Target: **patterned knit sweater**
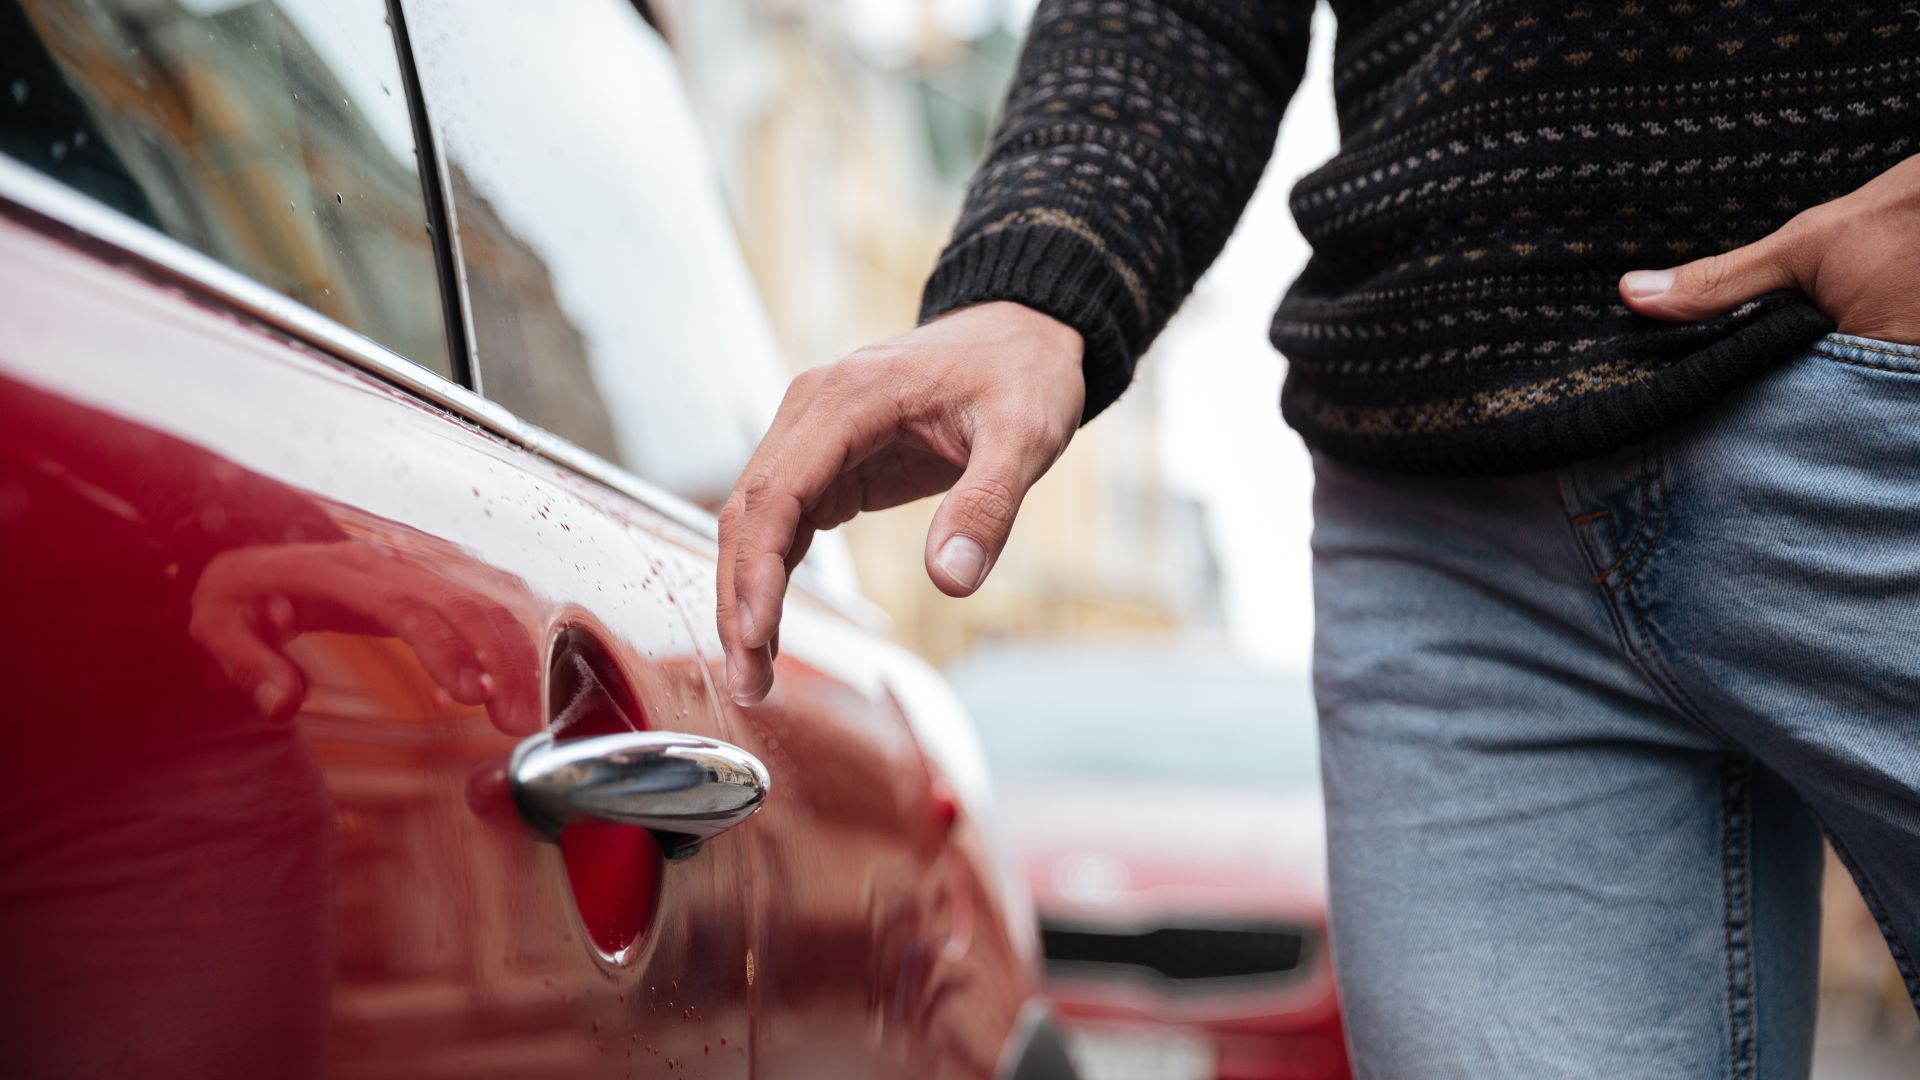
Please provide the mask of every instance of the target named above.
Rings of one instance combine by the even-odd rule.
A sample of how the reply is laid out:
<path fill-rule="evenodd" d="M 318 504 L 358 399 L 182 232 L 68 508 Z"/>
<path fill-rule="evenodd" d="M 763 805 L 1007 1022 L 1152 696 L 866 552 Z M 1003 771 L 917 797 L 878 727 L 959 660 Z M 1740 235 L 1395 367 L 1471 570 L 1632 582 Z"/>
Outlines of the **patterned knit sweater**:
<path fill-rule="evenodd" d="M 1773 294 L 1701 325 L 1666 325 L 1634 315 L 1616 297 L 1620 273 L 1683 263 L 1761 238 L 1801 210 L 1844 194 L 1920 150 L 1920 0 L 1332 0 L 1341 28 L 1333 67 L 1342 149 L 1292 191 L 1292 211 L 1315 253 L 1272 320 L 1271 339 L 1289 360 L 1282 412 L 1315 448 L 1341 459 L 1408 473 L 1500 473 L 1547 467 L 1618 448 L 1694 414 L 1743 378 L 1804 348 L 1832 326 L 1800 293 Z M 987 300 L 1017 300 L 1071 324 L 1085 336 L 1089 419 L 1127 388 L 1136 361 L 1222 247 L 1270 156 L 1281 112 L 1302 74 L 1312 0 L 1041 0 L 998 131 L 925 293 L 923 318 Z"/>

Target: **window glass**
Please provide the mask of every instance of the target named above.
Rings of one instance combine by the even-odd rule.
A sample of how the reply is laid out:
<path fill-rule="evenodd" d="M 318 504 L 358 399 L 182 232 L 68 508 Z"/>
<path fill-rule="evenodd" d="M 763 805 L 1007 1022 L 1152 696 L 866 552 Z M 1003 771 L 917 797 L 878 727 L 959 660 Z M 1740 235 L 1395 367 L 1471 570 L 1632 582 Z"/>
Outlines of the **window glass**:
<path fill-rule="evenodd" d="M 456 0 L 421 0 L 406 7 L 430 117 L 449 170 L 456 233 L 483 392 L 523 416 L 709 509 L 723 499 L 776 406 L 783 378 L 774 340 L 729 224 L 707 149 L 693 124 L 668 47 L 627 0 L 563 0 L 549 5 L 498 5 L 482 20 Z"/>
<path fill-rule="evenodd" d="M 996 775 L 1011 778 L 1083 779 L 1149 785 L 1258 788 L 1275 792 L 1310 789 L 1318 784 L 1316 711 L 1307 675 L 1251 670 L 1212 656 L 1186 656 L 1176 649 L 1145 650 L 1118 645 L 1103 649 L 1037 648 L 987 651 L 961 661 L 947 673 L 978 729 Z"/>
<path fill-rule="evenodd" d="M 384 2 L 368 0 L 0 0 L 0 151 L 148 224 L 443 375 L 450 375 L 444 320 L 407 102 Z"/>

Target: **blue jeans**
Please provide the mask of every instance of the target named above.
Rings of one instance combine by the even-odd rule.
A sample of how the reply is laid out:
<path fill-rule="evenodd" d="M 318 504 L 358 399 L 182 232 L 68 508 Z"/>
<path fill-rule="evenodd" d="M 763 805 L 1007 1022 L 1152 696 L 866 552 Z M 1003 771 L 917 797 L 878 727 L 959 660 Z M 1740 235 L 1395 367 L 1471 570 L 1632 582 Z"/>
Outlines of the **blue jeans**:
<path fill-rule="evenodd" d="M 1440 480 L 1382 475 L 1318 459 L 1315 504 L 1316 671 L 1327 800 L 1335 960 L 1358 1069 L 1369 1078 L 1805 1078 L 1814 1023 L 1822 831 L 1851 868 L 1912 993 L 1920 997 L 1913 947 L 1920 947 L 1920 348 L 1835 335 L 1742 388 L 1709 413 L 1646 444 L 1563 469 L 1509 478 Z"/>

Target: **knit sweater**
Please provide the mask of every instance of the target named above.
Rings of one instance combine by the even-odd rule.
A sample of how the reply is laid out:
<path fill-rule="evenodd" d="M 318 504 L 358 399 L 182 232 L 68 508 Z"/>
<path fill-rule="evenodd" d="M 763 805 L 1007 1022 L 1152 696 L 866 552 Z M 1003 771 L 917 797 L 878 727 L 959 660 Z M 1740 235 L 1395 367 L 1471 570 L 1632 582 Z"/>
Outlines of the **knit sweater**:
<path fill-rule="evenodd" d="M 1314 253 L 1272 320 L 1271 340 L 1289 360 L 1281 410 L 1314 448 L 1345 461 L 1405 472 L 1488 474 L 1550 467 L 1630 444 L 1690 416 L 1760 369 L 1802 351 L 1833 326 L 1801 293 L 1775 293 L 1693 326 L 1659 323 L 1630 313 L 1615 291 L 1623 271 L 1673 266 L 1759 239 L 1804 209 L 1846 194 L 1920 149 L 1920 5 L 1914 0 L 1332 0 L 1341 27 L 1333 67 L 1341 150 L 1291 191 L 1292 210 Z M 985 300 L 1016 300 L 1071 324 L 1084 335 L 1088 419 L 1124 391 L 1140 356 L 1223 246 L 1262 173 L 1285 105 L 1302 74 L 1312 0 L 1041 0 L 999 127 L 924 294 L 923 319 Z"/>

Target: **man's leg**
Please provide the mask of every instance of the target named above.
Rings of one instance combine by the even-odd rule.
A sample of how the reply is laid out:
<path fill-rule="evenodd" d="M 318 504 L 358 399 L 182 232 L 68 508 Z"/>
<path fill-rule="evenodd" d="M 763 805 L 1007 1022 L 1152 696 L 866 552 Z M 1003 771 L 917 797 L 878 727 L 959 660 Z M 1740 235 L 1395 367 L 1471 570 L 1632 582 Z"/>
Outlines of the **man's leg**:
<path fill-rule="evenodd" d="M 1372 1078 L 1805 1077 L 1810 1057 L 1820 856 L 1817 830 L 1797 798 L 1777 778 L 1671 707 L 1621 645 L 1621 631 L 1588 568 L 1557 476 L 1458 482 L 1386 477 L 1320 462 L 1315 503 L 1316 668 L 1327 792 L 1335 957 L 1358 1072 Z M 1625 497 L 1612 526 L 1631 538 L 1641 500 L 1637 452 L 1585 482 Z"/>
<path fill-rule="evenodd" d="M 1665 438 L 1660 483 L 1668 528 L 1643 565 L 1615 594 L 1647 627 L 1647 650 L 1666 664 L 1685 703 L 1794 785 L 1821 820 L 1882 926 L 1910 993 L 1920 1006 L 1920 622 L 1920 348 L 1836 337 L 1742 390 L 1719 409 Z"/>

